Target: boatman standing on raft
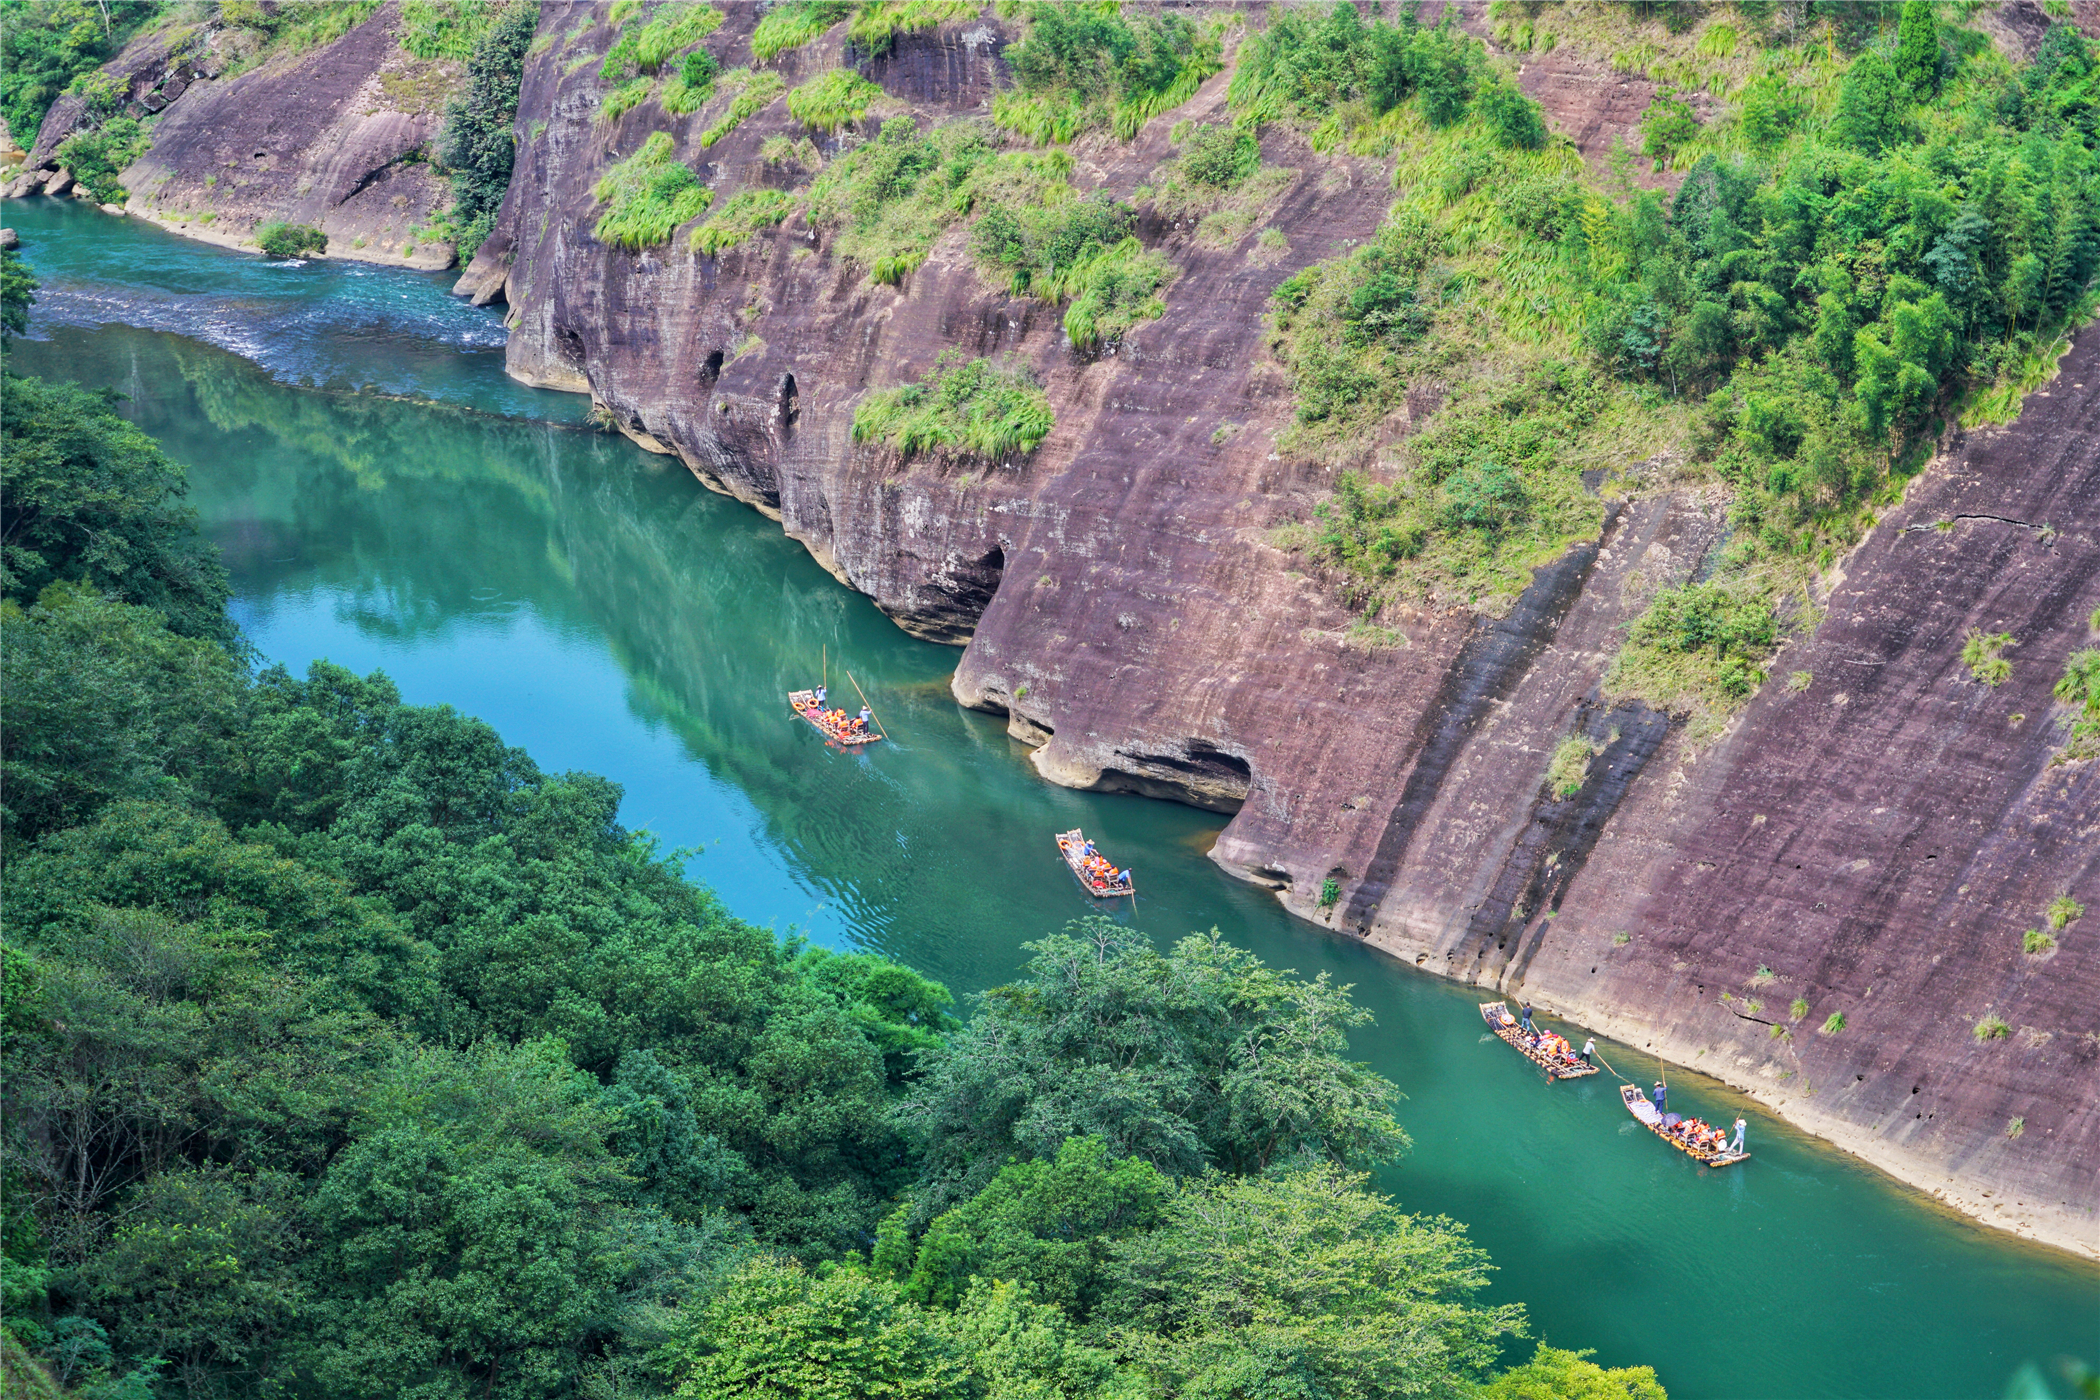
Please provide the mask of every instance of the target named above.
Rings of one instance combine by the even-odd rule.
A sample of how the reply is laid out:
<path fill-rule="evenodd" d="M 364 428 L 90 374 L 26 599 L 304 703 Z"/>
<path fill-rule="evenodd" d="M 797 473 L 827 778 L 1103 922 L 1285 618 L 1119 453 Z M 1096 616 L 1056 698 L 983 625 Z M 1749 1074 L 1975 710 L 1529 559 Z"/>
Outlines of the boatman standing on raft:
<path fill-rule="evenodd" d="M 1587 1038 L 1581 1053 L 1581 1058 L 1586 1065 L 1590 1064 L 1595 1048 L 1594 1038 Z"/>
<path fill-rule="evenodd" d="M 1658 1080 L 1655 1085 L 1652 1095 L 1653 1102 L 1658 1115 L 1665 1113 L 1666 1099 L 1666 1086 L 1662 1081 Z"/>

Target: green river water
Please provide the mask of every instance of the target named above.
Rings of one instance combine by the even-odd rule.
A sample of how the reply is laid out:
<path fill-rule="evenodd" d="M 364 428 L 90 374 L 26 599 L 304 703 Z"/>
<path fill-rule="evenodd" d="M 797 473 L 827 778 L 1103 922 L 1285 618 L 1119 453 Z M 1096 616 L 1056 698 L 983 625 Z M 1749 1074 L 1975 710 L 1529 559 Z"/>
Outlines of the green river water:
<path fill-rule="evenodd" d="M 2023 1361 L 2100 1354 L 2100 1268 L 1975 1226 L 1789 1127 L 1724 1087 L 1680 1070 L 1671 1106 L 1750 1123 L 1752 1162 L 1707 1173 L 1632 1124 L 1607 1076 L 1548 1086 L 1516 1054 L 1484 1037 L 1472 994 L 1286 916 L 1266 893 L 1226 878 L 1204 856 L 1223 819 L 1170 803 L 1069 792 L 1039 781 L 999 721 L 959 709 L 946 689 L 958 652 L 910 639 L 755 512 L 703 489 L 677 463 L 583 428 L 583 399 L 528 390 L 503 377 L 500 318 L 447 297 L 448 279 L 350 264 L 283 265 L 203 246 L 65 200 L 8 205 L 44 291 L 14 369 L 120 389 L 132 416 L 188 468 L 195 502 L 235 578 L 235 614 L 264 657 L 301 669 L 315 657 L 390 674 L 407 698 L 481 716 L 548 768 L 594 769 L 625 785 L 624 821 L 699 852 L 688 867 L 746 919 L 908 961 L 965 995 L 1008 978 L 1027 956 L 1020 944 L 1090 909 L 1053 852 L 1051 832 L 1078 824 L 1134 869 L 1144 896 L 1126 917 L 1159 941 L 1212 925 L 1274 965 L 1334 973 L 1378 1018 L 1353 1047 L 1408 1094 L 1399 1113 L 1416 1146 L 1382 1181 L 1407 1208 L 1463 1219 L 1500 1266 L 1491 1301 L 1522 1301 L 1537 1336 L 1617 1365 L 1652 1363 L 1673 1397 L 1999 1397 Z M 895 741 L 858 755 L 835 753 L 785 709 L 784 691 L 813 681 L 822 649 L 865 686 Z M 1616 1068 L 1652 1078 L 1654 1060 L 1606 1042 Z"/>

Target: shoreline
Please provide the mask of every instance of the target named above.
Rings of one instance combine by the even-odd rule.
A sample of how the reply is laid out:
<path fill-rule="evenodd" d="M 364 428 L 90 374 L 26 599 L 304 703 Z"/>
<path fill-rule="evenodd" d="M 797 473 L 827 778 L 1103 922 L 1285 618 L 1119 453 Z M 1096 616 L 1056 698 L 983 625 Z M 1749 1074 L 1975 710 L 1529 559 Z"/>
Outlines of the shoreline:
<path fill-rule="evenodd" d="M 1600 1010 L 1587 1014 L 1554 1006 L 1543 997 L 1533 998 L 1539 1012 L 1606 1038 L 1632 1053 L 1640 1054 L 1738 1093 L 1792 1128 L 1877 1171 L 1930 1205 L 1986 1228 L 2087 1263 L 2100 1263 L 2100 1208 L 2080 1220 L 2070 1206 L 2038 1207 L 1920 1162 L 1914 1156 L 1894 1149 L 1870 1129 L 1831 1114 L 1799 1106 L 1806 1095 L 1779 1093 L 1644 1047 L 1639 1037 L 1648 1033 L 1622 1016 Z M 1374 943 L 1373 947 L 1409 970 L 1426 972 Z M 1481 985 L 1429 973 L 1453 986 Z"/>

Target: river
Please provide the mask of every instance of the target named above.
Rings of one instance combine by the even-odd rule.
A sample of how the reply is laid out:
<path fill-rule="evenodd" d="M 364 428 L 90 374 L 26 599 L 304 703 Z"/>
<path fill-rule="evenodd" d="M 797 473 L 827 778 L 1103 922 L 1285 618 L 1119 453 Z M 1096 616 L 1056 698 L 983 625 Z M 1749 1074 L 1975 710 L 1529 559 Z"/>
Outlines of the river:
<path fill-rule="evenodd" d="M 299 670 L 316 657 L 391 675 L 411 702 L 448 704 L 485 719 L 549 769 L 593 769 L 624 785 L 623 821 L 695 851 L 688 868 L 747 920 L 904 960 L 966 995 L 1011 977 L 1027 957 L 1023 943 L 1091 909 L 1053 853 L 1051 832 L 1077 825 L 1134 870 L 1143 896 L 1125 917 L 1160 942 L 1212 926 L 1272 964 L 1351 983 L 1377 1023 L 1354 1037 L 1353 1051 L 1400 1085 L 1414 1151 L 1381 1178 L 1405 1208 L 1462 1219 L 1500 1267 L 1489 1301 L 1522 1301 L 1536 1336 L 1614 1365 L 1653 1364 L 1674 1400 L 1748 1396 L 1997 1397 L 2022 1362 L 2100 1351 L 2100 1267 L 1985 1230 L 1793 1129 L 1719 1083 L 1674 1070 L 1672 1106 L 1718 1121 L 1747 1117 L 1753 1161 L 1707 1173 L 1633 1125 L 1607 1076 L 1549 1086 L 1512 1051 L 1483 1037 L 1473 994 L 1286 916 L 1265 892 L 1229 879 L 1204 857 L 1223 819 L 1170 803 L 1067 791 L 1039 781 L 999 721 L 959 709 L 946 686 L 959 652 L 910 639 L 755 512 L 700 487 L 679 464 L 587 429 L 582 398 L 528 390 L 503 376 L 500 315 L 449 298 L 449 278 L 342 263 L 278 264 L 189 241 L 67 200 L 5 205 L 44 289 L 15 370 L 120 389 L 130 415 L 188 468 L 194 501 L 234 576 L 236 617 L 264 657 Z M 812 682 L 827 655 L 835 695 L 863 687 L 893 739 L 859 755 L 835 752 L 786 711 L 784 691 Z M 1648 1080 L 1654 1060 L 1606 1041 L 1613 1065 Z"/>

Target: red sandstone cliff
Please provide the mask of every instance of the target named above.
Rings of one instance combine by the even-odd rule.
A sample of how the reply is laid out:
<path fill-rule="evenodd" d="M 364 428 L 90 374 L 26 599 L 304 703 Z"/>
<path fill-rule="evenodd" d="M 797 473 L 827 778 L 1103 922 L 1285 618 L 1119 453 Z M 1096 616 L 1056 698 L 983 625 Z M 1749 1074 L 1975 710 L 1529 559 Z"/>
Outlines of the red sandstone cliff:
<path fill-rule="evenodd" d="M 1754 1090 L 1796 1121 L 1988 1220 L 2095 1253 L 2100 1105 L 2092 1091 L 2100 1029 L 2100 764 L 2051 766 L 2058 737 L 2048 688 L 2100 601 L 2100 342 L 2090 332 L 2016 426 L 1951 445 L 1832 579 L 1825 621 L 1779 665 L 1811 674 L 1802 692 L 1774 681 L 1717 741 L 1695 749 L 1665 715 L 1598 693 L 1622 629 L 1656 586 L 1688 577 L 1723 533 L 1724 501 L 1693 489 L 1616 503 L 1599 538 L 1544 569 L 1505 618 L 1429 609 L 1401 621 L 1405 645 L 1371 652 L 1348 643 L 1350 616 L 1267 539 L 1327 491 L 1330 473 L 1274 451 L 1290 402 L 1260 325 L 1276 281 L 1371 234 L 1390 196 L 1380 164 L 1322 157 L 1272 131 L 1263 159 L 1301 172 L 1273 219 L 1291 250 L 1272 266 L 1154 219 L 1140 231 L 1181 266 L 1164 315 L 1105 357 L 1074 354 L 1053 311 L 986 286 L 952 233 L 900 290 L 871 286 L 800 219 L 716 258 L 672 245 L 633 255 L 597 243 L 592 184 L 657 129 L 722 193 L 787 179 L 757 157 L 765 136 L 802 133 L 776 104 L 708 151 L 697 145 L 702 117 L 668 118 L 649 102 L 607 124 L 595 59 L 612 40 L 600 7 L 546 5 L 541 28 L 561 41 L 528 59 L 518 124 L 519 162 L 497 229 L 459 286 L 511 306 L 511 370 L 531 382 L 592 393 L 629 434 L 760 509 L 915 634 L 965 645 L 953 686 L 962 703 L 1005 714 L 1051 781 L 1175 797 L 1234 814 L 1213 854 L 1227 870 L 1273 887 L 1293 911 L 1444 975 L 1492 985 Z M 1012 464 L 907 464 L 850 442 L 851 412 L 865 391 L 917 375 L 946 346 L 1025 357 L 1049 386 L 1058 425 L 1039 451 Z M 981 110 L 1001 78 L 1002 26 L 980 19 L 909 37 L 865 71 L 926 120 Z M 1169 126 L 1222 108 L 1223 75 L 1129 143 L 1081 142 L 1074 179 L 1129 195 L 1167 154 Z M 1524 75 L 1563 125 L 1603 142 L 1641 96 L 1566 57 Z M 221 102 L 155 143 L 170 179 L 201 179 L 213 141 L 243 145 L 259 116 Z M 1969 625 L 2016 635 L 2014 679 L 1992 691 L 1966 680 L 1957 656 Z M 1581 792 L 1563 802 L 1544 790 L 1551 751 L 1576 729 L 1607 744 Z M 2066 890 L 2094 909 L 2046 962 L 2022 955 L 2019 936 Z M 775 61 L 791 85 L 841 60 L 837 35 Z M 754 12 L 737 7 L 710 46 L 729 68 L 745 62 Z M 317 106 L 284 149 L 341 128 Z M 2012 1027 L 2006 1039 L 1978 1043 L 1970 1027 L 1988 1013 Z M 1813 1031 L 1832 1010 L 1847 1016 L 1840 1035 Z M 1812 1009 L 1798 1026 L 1780 1011 L 1797 996 Z"/>

